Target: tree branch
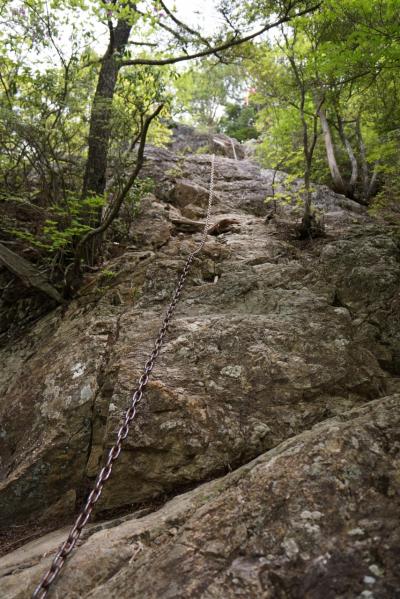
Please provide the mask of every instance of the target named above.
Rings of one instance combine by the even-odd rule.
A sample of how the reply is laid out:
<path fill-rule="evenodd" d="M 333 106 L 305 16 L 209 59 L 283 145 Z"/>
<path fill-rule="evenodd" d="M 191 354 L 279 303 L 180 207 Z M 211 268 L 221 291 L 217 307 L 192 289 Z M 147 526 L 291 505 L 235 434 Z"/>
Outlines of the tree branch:
<path fill-rule="evenodd" d="M 188 33 L 198 38 L 209 47 L 211 47 L 209 43 L 198 31 L 194 30 L 175 16 L 172 11 L 170 11 L 163 0 L 159 0 L 160 4 L 165 12 L 174 23 L 179 27 Z"/>
<path fill-rule="evenodd" d="M 160 20 L 158 20 L 158 25 L 163 29 L 169 33 L 183 45 L 184 45 L 189 41 L 182 37 L 178 31 L 176 31 L 171 27 L 164 23 Z M 144 13 L 135 6 L 134 8 L 136 13 L 143 17 L 147 16 Z"/>
<path fill-rule="evenodd" d="M 294 14 L 287 14 L 276 21 L 267 25 L 255 32 L 244 37 L 231 40 L 220 45 L 197 52 L 163 59 L 148 59 L 140 58 L 129 60 L 121 61 L 120 66 L 149 65 L 158 66 L 170 64 L 174 64 L 180 62 L 203 57 L 237 46 L 254 39 L 269 30 L 279 25 L 287 22 L 295 18 L 312 12 L 321 6 L 321 2 L 307 9 L 305 9 Z"/>
<path fill-rule="evenodd" d="M 128 44 L 127 45 L 141 46 L 152 47 L 158 47 L 159 44 L 154 42 L 155 43 L 148 42 L 134 41 L 130 41 L 126 43 Z"/>
<path fill-rule="evenodd" d="M 33 265 L 28 261 L 0 243 L 0 263 L 19 278 L 22 280 L 25 285 L 38 289 L 54 300 L 59 304 L 63 304 L 63 299 L 58 291 L 49 283 L 44 275 Z"/>

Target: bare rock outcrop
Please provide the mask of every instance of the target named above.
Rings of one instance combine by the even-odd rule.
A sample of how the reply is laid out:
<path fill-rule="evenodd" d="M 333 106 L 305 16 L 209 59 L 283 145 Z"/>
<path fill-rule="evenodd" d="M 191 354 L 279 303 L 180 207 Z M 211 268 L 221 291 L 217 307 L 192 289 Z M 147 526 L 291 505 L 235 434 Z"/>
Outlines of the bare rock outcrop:
<path fill-rule="evenodd" d="M 246 147 L 236 140 L 224 134 L 213 132 L 202 132 L 195 129 L 191 126 L 175 123 L 172 128 L 172 135 L 169 147 L 174 153 L 179 154 L 213 153 L 231 158 L 242 159 L 245 157 Z"/>
<path fill-rule="evenodd" d="M 333 418 L 283 443 L 232 473 L 175 498 L 160 509 L 147 515 L 140 513 L 105 523 L 91 526 L 58 580 L 54 597 L 98 599 L 111 598 L 176 599 L 194 597 L 201 599 L 300 598 L 318 599 L 357 598 L 396 598 L 400 593 L 399 558 L 400 430 L 399 395 L 377 400 Z M 66 533 L 63 529 L 29 544 L 0 560 L 2 595 L 3 599 L 25 599 L 37 582 Z"/>
<path fill-rule="evenodd" d="M 234 470 L 224 478 L 203 485 L 141 519 L 131 515 L 121 523 L 111 522 L 89 538 L 68 567 L 63 597 L 122 597 L 125 586 L 142 597 L 394 597 L 395 532 L 391 528 L 398 509 L 398 476 L 391 465 L 399 448 L 394 424 L 400 388 L 400 256 L 398 243 L 390 231 L 370 218 L 360 205 L 319 187 L 314 199 L 325 220 L 327 237 L 310 242 L 297 241 L 292 231 L 299 217 L 296 204 L 281 206 L 271 197 L 274 174 L 249 161 L 217 156 L 213 232 L 195 263 L 140 410 L 99 505 L 99 518 L 116 510 L 132 511 Z M 72 516 L 93 481 L 147 357 L 184 259 L 200 239 L 207 201 L 210 155 L 180 156 L 169 150 L 149 148 L 144 174 L 155 179 L 154 195 L 147 196 L 129 234 L 129 241 L 102 269 L 88 280 L 67 310 L 56 309 L 0 349 L 0 528 L 9 531 L 29 523 Z M 18 598 L 45 565 L 39 559 L 44 546 L 41 541 L 3 559 L 7 597 Z M 133 538 L 144 544 L 141 552 L 131 561 L 136 551 Z M 37 552 L 28 565 L 21 565 L 32 550 Z M 381 554 L 378 545 L 392 534 Z M 53 547 L 57 534 L 47 541 Z"/>

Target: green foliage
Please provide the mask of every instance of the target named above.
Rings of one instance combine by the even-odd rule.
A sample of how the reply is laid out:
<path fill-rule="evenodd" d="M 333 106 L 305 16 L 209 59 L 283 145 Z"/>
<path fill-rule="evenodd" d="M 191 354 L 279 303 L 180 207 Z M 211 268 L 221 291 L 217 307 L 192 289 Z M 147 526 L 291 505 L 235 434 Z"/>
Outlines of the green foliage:
<path fill-rule="evenodd" d="M 105 205 L 105 198 L 93 196 L 89 198 L 83 199 L 74 195 L 70 195 L 65 198 L 63 205 L 59 204 L 47 208 L 45 218 L 40 221 L 39 232 L 34 235 L 25 228 L 18 227 L 18 222 L 12 227 L 4 227 L 5 232 L 11 234 L 22 241 L 29 242 L 32 246 L 44 251 L 50 260 L 55 253 L 73 254 L 73 243 L 92 228 L 88 223 L 95 217 L 97 210 Z M 23 203 L 25 201 L 21 198 L 18 200 Z M 15 202 L 15 197 L 11 199 Z"/>
<path fill-rule="evenodd" d="M 258 139 L 259 133 L 255 125 L 257 112 L 255 106 L 251 105 L 247 105 L 240 103 L 227 103 L 225 106 L 225 115 L 220 119 L 219 126 L 219 130 L 231 137 L 236 138 L 237 140 L 242 142 L 251 139 Z"/>
<path fill-rule="evenodd" d="M 341 0 L 337 2 L 325 1 L 317 11 L 281 28 L 280 34 L 255 48 L 246 63 L 258 92 L 251 97 L 251 102 L 259 107 L 256 125 L 260 132 L 261 143 L 258 149 L 258 157 L 265 166 L 284 170 L 296 176 L 301 176 L 305 169 L 304 132 L 306 127 L 309 148 L 316 122 L 317 140 L 312 159 L 311 178 L 321 183 L 333 183 L 318 115 L 318 107 L 321 100 L 329 124 L 336 161 L 343 179 L 349 181 L 353 172 L 348 151 L 350 146 L 358 165 L 358 170 L 354 193 L 356 198 L 366 202 L 372 194 L 395 196 L 398 142 L 394 150 L 392 133 L 400 130 L 400 104 L 398 75 L 400 64 L 399 38 L 400 20 L 397 1 Z M 339 118 L 342 123 L 342 135 L 339 129 Z"/>
<path fill-rule="evenodd" d="M 136 180 L 129 193 L 127 199 L 125 206 L 125 211 L 130 213 L 132 220 L 138 213 L 140 209 L 141 203 L 144 197 L 154 191 L 155 184 L 152 178 L 146 177 L 148 178 L 141 178 Z"/>
<path fill-rule="evenodd" d="M 111 286 L 115 279 L 117 275 L 118 274 L 114 271 L 107 269 L 102 269 L 99 276 L 98 283 L 98 288 L 101 289 L 106 289 Z"/>
<path fill-rule="evenodd" d="M 48 250 L 51 252 L 62 250 L 67 251 L 72 249 L 73 241 L 80 237 L 92 228 L 88 223 L 95 219 L 98 209 L 105 205 L 105 197 L 93 196 L 83 199 L 72 195 L 66 198 L 65 206 L 58 206 L 50 208 L 50 213 L 54 214 L 54 217 L 45 221 L 43 231 Z"/>
<path fill-rule="evenodd" d="M 174 109 L 177 114 L 182 116 L 192 124 L 196 125 L 200 129 L 216 128 L 220 121 L 224 110 L 232 100 L 238 100 L 246 85 L 246 75 L 240 64 L 222 64 L 209 60 L 191 67 L 178 76 L 174 84 L 176 91 Z"/>
<path fill-rule="evenodd" d="M 150 112 L 154 104 L 164 103 L 163 119 L 155 122 L 150 131 L 148 138 L 149 143 L 162 146 L 169 141 L 171 133 L 167 125 L 170 114 L 170 108 L 172 96 L 168 83 L 174 75 L 173 70 L 166 68 L 157 68 L 146 66 L 127 68 L 124 72 L 124 77 L 120 78 L 116 88 L 113 104 L 112 131 L 112 152 L 116 156 L 126 140 L 133 140 L 140 129 L 144 116 Z"/>
<path fill-rule="evenodd" d="M 136 180 L 129 193 L 125 201 L 121 216 L 114 221 L 111 235 L 114 240 L 124 241 L 128 238 L 131 227 L 140 210 L 142 200 L 149 194 L 153 192 L 155 184 L 152 178 L 141 178 Z"/>
<path fill-rule="evenodd" d="M 369 210 L 373 216 L 382 215 L 389 222 L 400 229 L 400 130 L 391 132 L 387 136 L 385 143 L 377 153 L 377 170 L 379 174 L 380 182 L 379 190 L 372 203 Z"/>
<path fill-rule="evenodd" d="M 48 12 L 43 1 L 3 3 L 5 26 L 0 35 L 0 194 L 6 207 L 0 227 L 3 234 L 39 251 L 43 261 L 51 263 L 56 256 L 67 263 L 73 259 L 75 247 L 79 239 L 98 224 L 99 215 L 106 202 L 105 196 L 82 199 L 82 183 L 87 153 L 90 114 L 100 67 L 99 57 L 92 46 L 96 34 L 96 21 L 90 17 L 103 20 L 110 6 L 106 3 L 90 3 L 60 0 L 52 3 L 52 11 Z M 113 101 L 108 159 L 114 176 L 112 193 L 121 188 L 136 163 L 136 149 L 133 142 L 140 132 L 145 118 L 157 103 L 164 103 L 164 119 L 169 117 L 170 90 L 167 84 L 172 70 L 144 67 L 125 69 L 124 76 L 119 78 Z M 133 218 L 141 195 L 149 188 L 148 183 L 139 182 L 131 191 L 126 200 L 126 213 L 128 220 Z M 169 138 L 170 133 L 164 121 L 159 119 L 152 123 L 148 141 L 162 146 Z M 10 205 L 22 207 L 24 203 L 40 212 L 32 224 L 19 218 L 20 208 L 9 218 Z M 121 17 L 122 6 L 115 5 L 113 18 Z"/>
<path fill-rule="evenodd" d="M 293 210 L 300 218 L 304 211 L 305 200 L 309 193 L 315 192 L 315 188 L 312 184 L 308 190 L 301 178 L 302 177 L 295 174 L 286 174 L 282 181 L 279 177 L 272 185 L 272 195 L 266 197 L 265 202 L 270 207 L 272 204 L 275 210 L 277 205 L 291 205 Z M 311 205 L 310 213 L 319 217 L 317 209 Z"/>

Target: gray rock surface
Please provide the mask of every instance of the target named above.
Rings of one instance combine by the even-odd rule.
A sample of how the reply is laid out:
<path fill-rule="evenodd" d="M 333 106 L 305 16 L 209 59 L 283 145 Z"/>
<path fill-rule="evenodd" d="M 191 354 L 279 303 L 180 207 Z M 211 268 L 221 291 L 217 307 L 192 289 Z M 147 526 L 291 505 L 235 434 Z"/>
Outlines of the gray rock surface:
<path fill-rule="evenodd" d="M 260 169 L 254 162 L 216 157 L 216 195 L 212 220 L 216 227 L 195 263 L 143 402 L 112 477 L 100 501 L 99 514 L 122 509 L 130 511 L 250 463 L 257 455 L 261 460 L 227 476 L 222 482 L 210 482 L 142 520 L 128 519 L 122 526 L 147 526 L 145 538 L 160 539 L 138 560 L 137 597 L 322 597 L 319 590 L 329 579 L 330 597 L 392 597 L 394 548 L 383 549 L 388 566 L 378 556 L 371 565 L 389 572 L 389 583 L 370 571 L 362 547 L 371 546 L 370 559 L 395 517 L 398 474 L 384 475 L 371 505 L 388 515 L 384 525 L 375 524 L 374 507 L 364 509 L 353 493 L 367 498 L 378 459 L 373 458 L 376 431 L 380 455 L 388 469 L 398 444 L 391 424 L 400 388 L 400 257 L 398 244 L 390 231 L 369 218 L 362 207 L 321 187 L 315 192 L 315 201 L 324 215 L 327 237 L 309 242 L 297 241 L 293 232 L 299 217 L 295 203 L 283 206 L 271 201 L 273 172 Z M 27 334 L 6 344 L 0 351 L 0 526 L 7 529 L 72 514 L 84 497 L 111 442 L 152 345 L 184 259 L 201 239 L 198 223 L 204 222 L 210 164 L 210 155 L 179 156 L 170 151 L 149 148 L 144 175 L 155 178 L 155 192 L 145 200 L 131 231 L 129 245 L 120 249 L 99 274 L 92 275 L 64 314 L 58 308 L 32 326 Z M 111 554 L 110 573 L 87 584 L 89 574 L 69 571 L 77 587 L 59 597 L 129 597 L 118 592 L 134 548 L 121 528 L 111 522 L 103 549 L 96 545 L 96 555 Z M 22 597 L 23 575 L 6 575 L 9 597 Z M 92 539 L 73 560 L 98 575 L 99 568 L 88 559 Z M 179 511 L 173 533 L 163 527 L 163 509 Z M 329 462 L 325 437 L 330 431 L 341 447 Z M 298 514 L 324 511 L 327 529 L 318 537 L 319 521 Z M 346 483 L 336 469 L 345 468 L 344 460 L 358 464 Z M 287 458 L 291 465 L 273 470 L 275 452 Z M 365 533 L 345 536 L 346 519 Z M 362 438 L 353 442 L 344 440 L 357 425 Z M 341 589 L 353 568 L 356 575 L 347 592 Z M 36 558 L 32 579 L 44 566 Z M 164 576 L 155 577 L 158 555 Z M 265 467 L 257 488 L 251 484 Z M 363 583 L 363 576 L 376 578 L 374 583 Z M 269 512 L 269 498 L 274 497 L 275 507 Z M 202 548 L 196 558 L 196 537 Z M 298 522 L 305 524 L 297 538 Z M 237 511 L 243 510 L 243 527 Z M 284 174 L 277 179 L 284 187 Z"/>
<path fill-rule="evenodd" d="M 157 511 L 147 515 L 138 514 L 90 527 L 62 573 L 52 597 L 97 599 L 112 598 L 177 599 L 191 597 L 204 599 L 293 598 L 396 598 L 400 594 L 399 556 L 400 432 L 399 395 L 374 401 L 327 421 L 283 443 L 232 473 L 175 498 Z M 0 574 L 3 599 L 25 599 L 37 583 L 67 531 L 61 530 L 31 543 L 0 560 Z"/>
<path fill-rule="evenodd" d="M 211 132 L 201 132 L 190 126 L 176 123 L 172 128 L 172 135 L 170 143 L 168 145 L 173 152 L 179 154 L 208 153 L 213 152 L 216 154 L 232 158 L 243 159 L 245 156 L 246 150 L 245 146 L 233 138 L 221 133 Z"/>

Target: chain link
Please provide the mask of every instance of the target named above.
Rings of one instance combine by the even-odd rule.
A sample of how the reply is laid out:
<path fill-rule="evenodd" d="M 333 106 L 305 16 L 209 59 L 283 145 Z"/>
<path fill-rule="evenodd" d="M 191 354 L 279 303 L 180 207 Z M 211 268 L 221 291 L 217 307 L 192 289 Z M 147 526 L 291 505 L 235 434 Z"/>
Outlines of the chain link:
<path fill-rule="evenodd" d="M 151 354 L 145 364 L 142 374 L 139 379 L 137 387 L 133 394 L 130 406 L 126 411 L 121 425 L 116 435 L 116 439 L 108 454 L 105 464 L 99 472 L 95 484 L 65 541 L 59 548 L 50 566 L 32 595 L 32 599 L 45 599 L 51 585 L 59 574 L 68 556 L 74 548 L 80 536 L 92 513 L 93 509 L 101 494 L 106 481 L 110 478 L 114 463 L 121 453 L 123 441 L 127 438 L 131 424 L 136 414 L 137 406 L 140 402 L 160 351 L 172 317 L 178 302 L 195 255 L 200 252 L 206 241 L 214 192 L 215 155 L 212 155 L 210 177 L 209 195 L 206 220 L 201 241 L 197 249 L 188 256 L 178 281 L 178 283 L 166 312 Z"/>

